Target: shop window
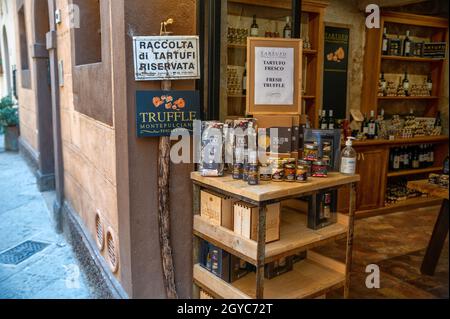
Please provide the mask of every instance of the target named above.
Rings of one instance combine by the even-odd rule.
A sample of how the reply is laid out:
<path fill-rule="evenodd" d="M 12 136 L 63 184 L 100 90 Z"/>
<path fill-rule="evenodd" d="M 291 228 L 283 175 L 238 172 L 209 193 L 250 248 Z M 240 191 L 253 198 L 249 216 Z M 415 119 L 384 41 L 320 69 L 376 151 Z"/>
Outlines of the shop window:
<path fill-rule="evenodd" d="M 18 12 L 19 33 L 20 43 L 20 49 L 21 69 L 24 70 L 28 70 L 29 68 L 29 62 L 28 45 L 25 18 L 24 8 L 22 5 L 22 7 Z"/>
<path fill-rule="evenodd" d="M 246 89 L 245 85 L 247 49 L 246 44 L 246 36 L 273 37 L 299 37 L 301 21 L 300 12 L 300 1 L 295 0 L 269 1 L 236 0 L 218 1 L 201 1 L 199 15 L 205 17 L 200 26 L 203 31 L 202 37 L 205 41 L 204 74 L 205 81 L 202 88 L 204 104 L 210 106 L 205 112 L 205 118 L 223 121 L 227 118 L 245 116 L 246 100 Z"/>
<path fill-rule="evenodd" d="M 100 4 L 100 0 L 73 0 L 73 5 L 77 6 L 79 10 L 80 23 L 79 28 L 74 28 L 75 38 L 75 65 L 84 65 L 102 62 L 102 38 L 101 25 Z"/>

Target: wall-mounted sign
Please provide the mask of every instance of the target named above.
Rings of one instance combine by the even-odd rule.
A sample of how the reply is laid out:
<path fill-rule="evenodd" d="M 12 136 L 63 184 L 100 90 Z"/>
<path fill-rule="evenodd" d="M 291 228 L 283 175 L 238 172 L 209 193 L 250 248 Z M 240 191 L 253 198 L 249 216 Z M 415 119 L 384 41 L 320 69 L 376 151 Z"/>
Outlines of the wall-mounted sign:
<path fill-rule="evenodd" d="M 193 120 L 200 120 L 200 112 L 199 91 L 136 91 L 136 113 L 137 135 L 139 137 L 171 136 L 171 131 L 180 128 L 186 129 L 192 133 L 193 127 Z"/>
<path fill-rule="evenodd" d="M 165 80 L 200 79 L 199 54 L 199 36 L 139 36 L 133 38 L 135 74 L 135 81 Z"/>
<path fill-rule="evenodd" d="M 346 118 L 347 98 L 348 63 L 349 59 L 349 28 L 325 26 L 324 63 L 323 92 L 323 108 L 327 110 L 333 110 L 335 118 Z"/>
<path fill-rule="evenodd" d="M 300 114 L 301 106 L 301 77 L 302 55 L 302 40 L 298 39 L 287 39 L 257 38 L 249 37 L 247 45 L 248 49 L 247 54 L 248 67 L 247 88 L 247 114 Z"/>

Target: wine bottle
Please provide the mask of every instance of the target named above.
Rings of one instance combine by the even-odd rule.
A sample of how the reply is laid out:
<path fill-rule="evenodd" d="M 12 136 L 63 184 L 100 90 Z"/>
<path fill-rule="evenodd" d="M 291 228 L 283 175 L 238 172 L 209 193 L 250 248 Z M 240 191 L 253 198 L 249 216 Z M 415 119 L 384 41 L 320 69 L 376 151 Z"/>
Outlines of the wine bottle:
<path fill-rule="evenodd" d="M 413 169 L 417 169 L 420 168 L 419 158 L 418 151 L 417 147 L 415 147 L 413 151 L 412 165 Z"/>
<path fill-rule="evenodd" d="M 433 86 L 433 84 L 431 74 L 429 74 L 427 80 L 427 88 L 430 96 L 432 96 Z"/>
<path fill-rule="evenodd" d="M 410 33 L 409 29 L 407 32 L 406 30 L 406 36 L 404 40 L 403 47 L 403 55 L 406 56 L 411 56 L 411 41 L 409 37 Z"/>
<path fill-rule="evenodd" d="M 292 36 L 292 29 L 290 25 L 290 18 L 288 15 L 286 18 L 286 24 L 283 31 L 283 37 L 286 38 L 291 38 Z"/>
<path fill-rule="evenodd" d="M 443 174 L 445 175 L 449 175 L 449 157 L 448 154 L 444 161 L 443 166 Z"/>
<path fill-rule="evenodd" d="M 365 113 L 364 115 L 364 119 L 362 125 L 362 132 L 367 138 L 369 126 L 368 125 L 367 115 Z"/>
<path fill-rule="evenodd" d="M 372 110 L 370 114 L 370 119 L 368 125 L 368 133 L 367 138 L 370 139 L 375 139 L 377 133 L 375 117 L 375 112 Z"/>
<path fill-rule="evenodd" d="M 438 111 L 435 121 L 434 127 L 440 129 L 442 128 L 441 116 L 439 115 L 441 114 L 440 111 Z"/>
<path fill-rule="evenodd" d="M 387 55 L 388 53 L 388 44 L 389 42 L 387 36 L 387 28 L 384 28 L 382 44 L 382 53 L 383 55 Z"/>
<path fill-rule="evenodd" d="M 387 83 L 384 76 L 384 72 L 381 72 L 380 83 L 380 85 L 382 89 L 383 96 L 386 96 L 387 94 Z"/>
<path fill-rule="evenodd" d="M 325 130 L 328 129 L 328 122 L 326 116 L 326 112 L 324 109 L 322 112 L 322 116 L 320 120 L 320 128 Z"/>
<path fill-rule="evenodd" d="M 394 149 L 393 164 L 393 170 L 399 170 L 400 168 L 400 158 L 399 149 L 397 148 Z"/>
<path fill-rule="evenodd" d="M 259 27 L 256 20 L 256 15 L 253 15 L 253 22 L 251 26 L 250 35 L 253 37 L 258 37 L 259 35 Z"/>
<path fill-rule="evenodd" d="M 333 130 L 335 129 L 335 120 L 333 114 L 333 110 L 329 110 L 328 125 L 328 129 Z"/>
<path fill-rule="evenodd" d="M 405 71 L 405 75 L 403 80 L 402 83 L 403 88 L 405 92 L 405 95 L 408 96 L 409 96 L 409 90 L 410 84 L 408 79 L 408 75 L 407 71 Z"/>

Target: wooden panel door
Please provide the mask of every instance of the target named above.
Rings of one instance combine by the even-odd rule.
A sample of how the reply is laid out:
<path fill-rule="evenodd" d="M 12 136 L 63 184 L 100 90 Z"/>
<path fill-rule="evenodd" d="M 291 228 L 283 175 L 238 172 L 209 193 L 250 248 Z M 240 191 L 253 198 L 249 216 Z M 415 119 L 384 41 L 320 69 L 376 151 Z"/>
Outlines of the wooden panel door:
<path fill-rule="evenodd" d="M 356 209 L 359 211 L 379 208 L 384 205 L 387 178 L 388 158 L 388 148 L 362 148 L 356 150 L 358 154 L 357 168 L 357 172 L 361 177 L 357 187 Z"/>

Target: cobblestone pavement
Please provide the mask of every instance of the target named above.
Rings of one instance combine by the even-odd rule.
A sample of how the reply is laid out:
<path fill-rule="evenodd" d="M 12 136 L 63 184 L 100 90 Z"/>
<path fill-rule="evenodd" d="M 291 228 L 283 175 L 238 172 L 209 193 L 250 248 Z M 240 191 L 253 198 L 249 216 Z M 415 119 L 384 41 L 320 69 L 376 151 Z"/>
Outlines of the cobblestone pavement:
<path fill-rule="evenodd" d="M 65 240 L 63 236 L 56 233 L 51 222 L 49 206 L 51 207 L 54 196 L 52 192 L 42 193 L 38 191 L 34 176 L 22 157 L 17 153 L 5 152 L 3 135 L 0 135 L 0 299 L 77 299 L 96 298 L 95 288 L 89 285 L 84 274 L 78 264 L 71 247 Z M 48 245 L 44 249 L 30 256 L 23 250 L 15 249 L 11 255 L 10 250 L 27 241 L 34 241 Z M 16 265 L 11 264 L 11 260 L 22 257 L 26 259 Z"/>

